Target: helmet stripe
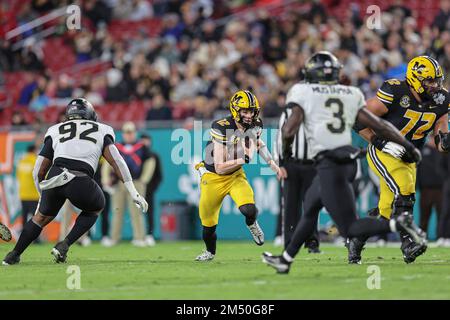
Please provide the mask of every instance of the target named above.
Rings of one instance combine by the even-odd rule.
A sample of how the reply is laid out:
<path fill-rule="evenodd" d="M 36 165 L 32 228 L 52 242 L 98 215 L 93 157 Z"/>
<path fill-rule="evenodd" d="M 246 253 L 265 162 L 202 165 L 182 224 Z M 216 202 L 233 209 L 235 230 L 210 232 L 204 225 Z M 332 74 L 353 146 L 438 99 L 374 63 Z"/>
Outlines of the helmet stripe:
<path fill-rule="evenodd" d="M 254 100 L 251 93 L 249 91 L 245 90 L 243 91 L 246 93 L 249 103 L 249 107 L 253 106 L 254 104 Z"/>
<path fill-rule="evenodd" d="M 435 77 L 439 76 L 438 75 L 439 67 L 439 65 L 436 60 L 428 56 L 425 56 L 425 58 L 431 62 L 434 68 L 435 72 Z"/>

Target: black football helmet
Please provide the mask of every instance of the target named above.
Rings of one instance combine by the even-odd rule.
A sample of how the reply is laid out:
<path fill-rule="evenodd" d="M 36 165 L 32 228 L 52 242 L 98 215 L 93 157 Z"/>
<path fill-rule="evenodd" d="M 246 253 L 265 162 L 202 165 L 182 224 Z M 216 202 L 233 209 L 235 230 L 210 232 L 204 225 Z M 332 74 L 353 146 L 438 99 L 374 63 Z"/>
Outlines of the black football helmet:
<path fill-rule="evenodd" d="M 319 51 L 311 56 L 306 62 L 303 71 L 304 76 L 306 82 L 312 83 L 333 84 L 337 84 L 339 81 L 339 73 L 342 66 L 336 57 L 331 53 L 327 51 Z"/>
<path fill-rule="evenodd" d="M 94 108 L 90 102 L 83 98 L 77 98 L 70 101 L 66 108 L 66 112 L 65 115 L 67 120 L 82 119 L 94 121 L 97 121 L 97 115 Z"/>

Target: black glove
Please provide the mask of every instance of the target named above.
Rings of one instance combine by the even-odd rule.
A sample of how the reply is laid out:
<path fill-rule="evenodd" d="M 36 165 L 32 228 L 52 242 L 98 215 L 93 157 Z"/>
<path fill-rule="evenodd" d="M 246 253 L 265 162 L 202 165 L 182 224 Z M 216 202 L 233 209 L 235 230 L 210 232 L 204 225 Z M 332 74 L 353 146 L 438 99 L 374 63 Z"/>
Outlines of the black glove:
<path fill-rule="evenodd" d="M 440 148 L 439 147 L 439 143 L 440 144 L 443 151 L 445 152 L 449 152 L 450 150 L 450 141 L 449 134 L 447 133 L 442 133 L 440 130 L 438 134 L 438 135 L 435 136 L 435 141 L 436 147 Z"/>
<path fill-rule="evenodd" d="M 382 151 L 388 141 L 380 137 L 376 136 L 374 136 L 371 141 L 371 144 L 380 151 Z"/>
<path fill-rule="evenodd" d="M 406 153 L 402 156 L 401 160 L 408 163 L 420 163 L 422 159 L 422 155 L 421 155 L 420 151 L 411 144 L 411 146 L 407 148 L 406 149 Z"/>

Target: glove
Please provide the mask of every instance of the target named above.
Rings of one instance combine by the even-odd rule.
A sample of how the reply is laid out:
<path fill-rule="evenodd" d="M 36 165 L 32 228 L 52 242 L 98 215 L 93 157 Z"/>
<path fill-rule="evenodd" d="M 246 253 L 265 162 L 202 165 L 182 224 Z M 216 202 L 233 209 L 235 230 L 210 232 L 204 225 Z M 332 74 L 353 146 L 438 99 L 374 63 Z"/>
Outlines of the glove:
<path fill-rule="evenodd" d="M 134 196 L 132 195 L 133 200 L 136 206 L 136 207 L 140 208 L 143 213 L 146 213 L 148 209 L 148 204 L 144 198 L 138 193 L 137 192 Z"/>
<path fill-rule="evenodd" d="M 439 147 L 439 143 L 440 144 L 443 151 L 445 152 L 449 152 L 450 150 L 450 143 L 449 134 L 447 133 L 442 133 L 440 130 L 438 134 L 438 135 L 435 136 L 435 141 L 436 147 Z"/>
<path fill-rule="evenodd" d="M 406 151 L 404 155 L 401 158 L 402 161 L 409 163 L 420 163 L 422 159 L 421 153 L 420 152 L 417 148 L 413 147 L 412 149 Z"/>
<path fill-rule="evenodd" d="M 124 184 L 133 200 L 133 201 L 137 207 L 141 209 L 144 213 L 146 213 L 148 209 L 148 204 L 146 201 L 139 193 L 136 189 L 134 185 L 133 181 L 128 181 L 124 183 Z"/>
<path fill-rule="evenodd" d="M 377 137 L 379 136 L 374 136 L 371 141 L 371 144 L 380 151 L 382 151 L 385 146 L 386 145 L 388 141 L 383 139 L 384 138 Z"/>
<path fill-rule="evenodd" d="M 406 152 L 406 149 L 402 146 L 394 142 L 387 142 L 384 146 L 381 151 L 385 153 L 389 154 L 395 158 L 400 159 L 403 157 Z"/>

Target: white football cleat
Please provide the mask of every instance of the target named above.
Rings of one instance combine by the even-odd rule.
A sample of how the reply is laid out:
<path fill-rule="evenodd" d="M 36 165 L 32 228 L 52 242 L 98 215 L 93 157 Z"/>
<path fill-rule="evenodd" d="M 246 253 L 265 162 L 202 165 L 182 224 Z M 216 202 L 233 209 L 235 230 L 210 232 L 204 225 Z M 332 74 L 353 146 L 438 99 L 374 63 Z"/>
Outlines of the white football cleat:
<path fill-rule="evenodd" d="M 255 243 L 260 246 L 264 244 L 264 233 L 256 220 L 254 223 L 254 224 L 247 226 L 250 232 L 251 233 Z"/>
<path fill-rule="evenodd" d="M 200 255 L 196 257 L 195 261 L 209 261 L 214 259 L 215 255 L 211 253 L 205 249 Z"/>

